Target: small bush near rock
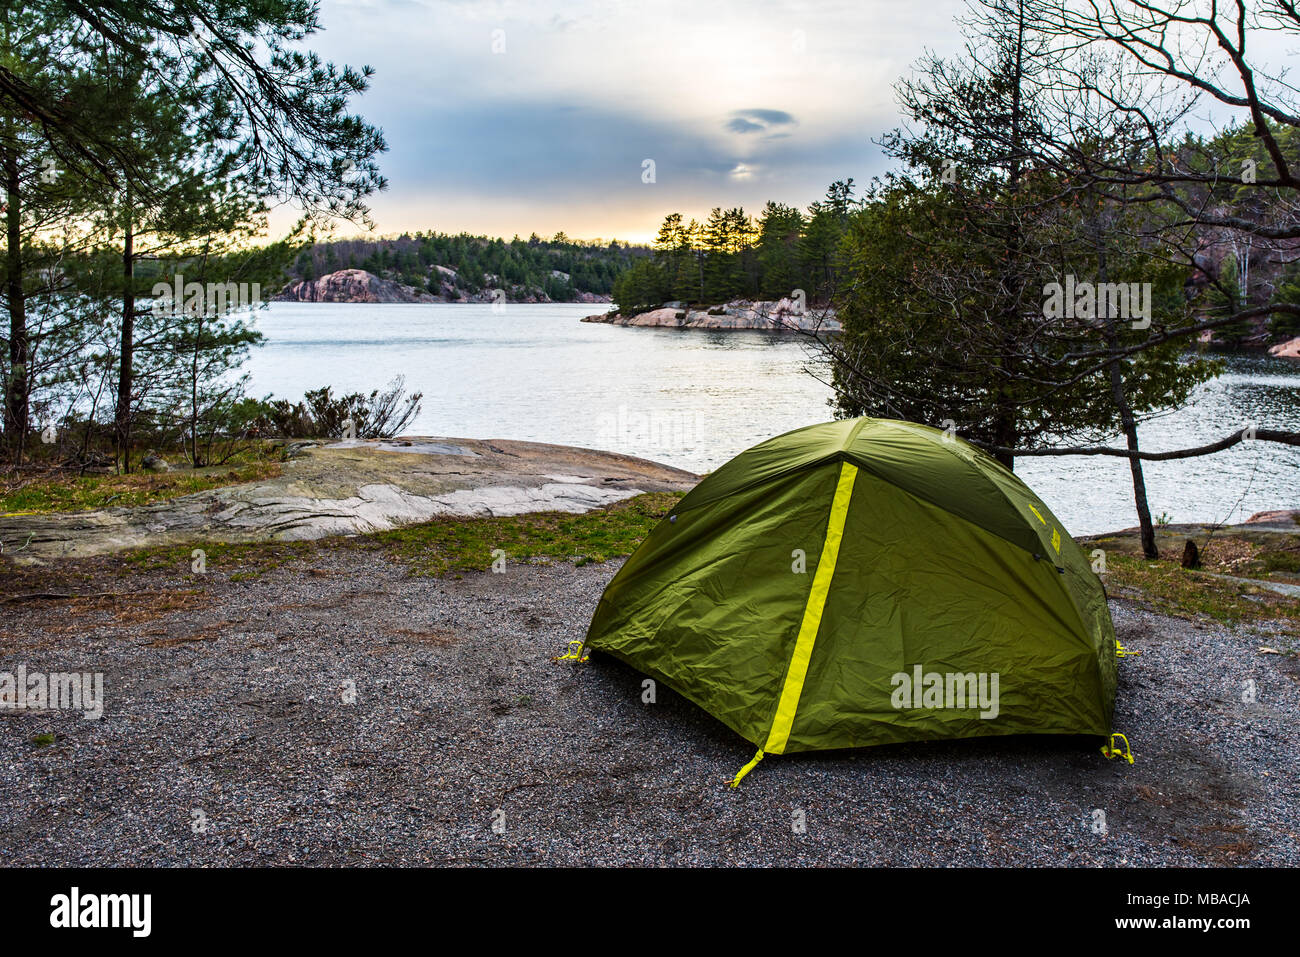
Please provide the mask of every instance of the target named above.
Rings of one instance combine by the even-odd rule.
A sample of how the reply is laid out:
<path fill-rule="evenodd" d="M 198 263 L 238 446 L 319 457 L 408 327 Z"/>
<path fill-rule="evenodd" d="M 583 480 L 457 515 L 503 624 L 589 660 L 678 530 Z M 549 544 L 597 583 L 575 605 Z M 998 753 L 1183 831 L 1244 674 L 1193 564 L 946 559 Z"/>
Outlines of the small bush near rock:
<path fill-rule="evenodd" d="M 338 438 L 391 438 L 401 433 L 420 412 L 423 393 L 405 394 L 404 377 L 398 376 L 383 390 L 373 390 L 369 395 L 354 393 L 336 397 L 328 386 L 306 392 L 302 402 L 294 403 L 269 397 L 260 403 L 262 408 L 256 422 L 258 432 L 263 435 L 291 438 L 327 437 Z"/>

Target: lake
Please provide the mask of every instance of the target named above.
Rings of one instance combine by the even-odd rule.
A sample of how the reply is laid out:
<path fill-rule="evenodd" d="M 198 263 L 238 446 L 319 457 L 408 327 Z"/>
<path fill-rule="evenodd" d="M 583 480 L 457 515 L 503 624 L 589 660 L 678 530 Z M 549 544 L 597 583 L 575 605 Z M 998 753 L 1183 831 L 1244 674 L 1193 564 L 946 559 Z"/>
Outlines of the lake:
<path fill-rule="evenodd" d="M 698 472 L 714 469 L 738 452 L 773 435 L 831 418 L 830 389 L 808 373 L 811 357 L 802 338 L 790 334 L 630 328 L 578 321 L 607 307 L 581 304 L 507 304 L 504 309 L 486 304 L 272 304 L 255 318 L 267 341 L 249 359 L 250 394 L 300 399 L 306 390 L 328 385 L 337 393 L 371 390 L 402 374 L 410 390 L 424 393 L 422 414 L 407 430 L 411 434 L 527 440 L 599 448 L 640 456 Z M 1144 464 L 1152 513 L 1175 522 L 1238 520 L 1258 510 L 1300 506 L 1300 448 L 1248 441 L 1222 453 L 1190 460 Z M 1300 364 L 1267 358 L 1232 357 L 1225 375 L 1199 389 L 1190 406 L 1141 426 L 1142 447 L 1156 451 L 1204 444 L 1248 423 L 1300 431 Z M 1016 470 L 1076 536 L 1135 525 L 1129 469 L 1124 459 L 1071 457 L 1018 460 Z"/>

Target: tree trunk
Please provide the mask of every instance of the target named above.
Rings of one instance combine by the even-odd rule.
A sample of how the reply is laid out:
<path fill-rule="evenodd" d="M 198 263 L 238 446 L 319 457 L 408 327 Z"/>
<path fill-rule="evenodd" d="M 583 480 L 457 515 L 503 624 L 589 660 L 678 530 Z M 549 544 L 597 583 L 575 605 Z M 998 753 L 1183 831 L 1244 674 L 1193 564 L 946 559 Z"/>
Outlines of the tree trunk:
<path fill-rule="evenodd" d="M 1159 555 L 1148 503 L 1141 460 L 1130 456 L 1129 461 L 1136 507 L 1139 519 L 1141 540 L 1144 556 L 1148 559 L 1157 559 Z M 1120 362 L 1117 358 L 1108 368 L 1113 398 L 1120 413 L 1121 426 L 1129 451 L 1138 451 L 1139 443 L 1135 419 L 1125 394 Z M 1114 337 L 1108 336 L 1112 343 Z"/>
<path fill-rule="evenodd" d="M 1018 192 L 1021 175 L 1020 153 L 1022 113 L 1021 103 L 1024 72 L 1024 6 L 1022 2 L 1017 8 L 1017 35 L 1012 77 L 1011 154 L 1007 170 L 1009 192 L 1014 197 Z M 994 426 L 995 444 L 1005 448 L 1013 448 L 1018 444 L 1019 436 L 1017 424 L 1018 413 L 1010 387 L 999 386 L 997 398 L 998 408 Z M 1006 271 L 1002 277 L 1002 288 L 1009 289 L 1017 287 L 1021 283 L 1017 273 L 1024 259 L 1023 237 L 1018 218 L 1013 218 L 1007 241 L 1008 253 Z M 1013 343 L 1006 342 L 998 366 L 1009 370 L 1015 363 Z M 1014 455 L 998 451 L 994 457 L 1009 470 L 1014 471 Z M 1016 329 L 1019 322 L 1018 310 L 1007 316 L 1003 330 Z"/>
<path fill-rule="evenodd" d="M 206 463 L 200 460 L 197 432 L 197 425 L 199 409 L 198 384 L 200 376 L 199 371 L 199 355 L 204 327 L 204 317 L 200 316 L 197 320 L 198 325 L 196 330 L 190 369 L 191 402 L 190 415 L 191 464 L 197 469 Z"/>
<path fill-rule="evenodd" d="M 994 444 L 1004 449 L 1012 449 L 1016 447 L 1019 437 L 1015 422 L 1015 410 L 1011 409 L 999 413 L 994 425 Z M 995 459 L 1009 470 L 1014 472 L 1014 456 L 1011 452 L 998 450 L 993 453 Z"/>
<path fill-rule="evenodd" d="M 6 197 L 6 234 L 7 248 L 5 277 L 9 314 L 9 378 L 5 391 L 4 423 L 6 436 L 15 454 L 15 462 L 21 461 L 29 424 L 29 408 L 30 402 L 28 369 L 30 357 L 23 282 L 20 189 L 19 171 L 17 155 L 12 146 L 5 150 L 3 160 Z"/>
<path fill-rule="evenodd" d="M 124 283 L 117 404 L 115 414 L 115 434 L 123 472 L 131 472 L 130 451 L 132 412 L 134 329 L 134 300 L 133 277 L 134 257 L 132 224 L 130 218 L 130 195 L 128 189 L 127 200 L 127 219 L 124 238 L 123 267 Z"/>

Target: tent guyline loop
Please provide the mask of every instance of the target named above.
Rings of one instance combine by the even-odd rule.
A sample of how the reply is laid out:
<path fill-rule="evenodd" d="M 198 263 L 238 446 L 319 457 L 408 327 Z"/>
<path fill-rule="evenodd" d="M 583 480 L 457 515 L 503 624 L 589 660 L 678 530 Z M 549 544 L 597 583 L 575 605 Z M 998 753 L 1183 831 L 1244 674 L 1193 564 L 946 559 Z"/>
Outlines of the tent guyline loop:
<path fill-rule="evenodd" d="M 1116 641 L 1116 656 L 1120 658 L 1135 656 L 1141 655 L 1140 651 L 1131 650 L 1122 645 L 1117 638 Z"/>
<path fill-rule="evenodd" d="M 764 757 L 764 751 L 759 749 L 752 760 L 742 767 L 730 783 L 730 788 L 738 788 L 741 781 Z"/>
<path fill-rule="evenodd" d="M 1121 733 L 1112 733 L 1108 744 L 1101 747 L 1101 753 L 1108 759 L 1119 757 L 1125 759 L 1130 765 L 1134 764 L 1134 758 L 1128 741 L 1125 735 Z M 1115 747 L 1115 742 L 1117 738 L 1123 741 L 1124 748 L 1121 750 Z"/>
<path fill-rule="evenodd" d="M 569 642 L 567 651 L 563 654 L 556 655 L 550 660 L 553 662 L 584 662 L 592 656 L 589 654 L 582 654 L 582 642 L 581 638 L 573 638 L 573 641 Z M 573 650 L 573 645 L 577 645 L 577 650 Z"/>

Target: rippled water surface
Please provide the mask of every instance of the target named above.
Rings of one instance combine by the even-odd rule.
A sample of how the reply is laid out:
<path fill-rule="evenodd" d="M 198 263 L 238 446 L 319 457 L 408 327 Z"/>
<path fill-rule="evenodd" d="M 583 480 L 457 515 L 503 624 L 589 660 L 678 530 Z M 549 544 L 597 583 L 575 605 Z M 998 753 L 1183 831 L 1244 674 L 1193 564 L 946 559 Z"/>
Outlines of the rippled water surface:
<path fill-rule="evenodd" d="M 305 390 L 328 384 L 338 391 L 370 390 L 401 373 L 410 388 L 424 393 L 423 411 L 409 433 L 482 438 L 509 438 L 602 448 L 646 457 L 698 472 L 715 468 L 740 451 L 772 435 L 831 417 L 828 388 L 808 373 L 809 357 L 798 336 L 742 332 L 719 333 L 620 327 L 577 321 L 604 306 L 511 304 L 496 314 L 490 305 L 404 304 L 363 305 L 274 303 L 255 320 L 268 341 L 250 359 L 251 393 L 300 398 Z M 1152 511 L 1176 521 L 1233 520 L 1263 509 L 1300 506 L 1300 449 L 1255 441 L 1200 459 L 1145 464 Z M 1142 445 L 1154 451 L 1203 444 L 1250 423 L 1300 431 L 1300 364 L 1262 358 L 1232 358 L 1226 375 L 1202 387 L 1191 407 L 1141 426 Z M 1016 469 L 1076 535 L 1134 525 L 1129 469 L 1123 459 L 1073 458 L 1020 459 Z"/>

